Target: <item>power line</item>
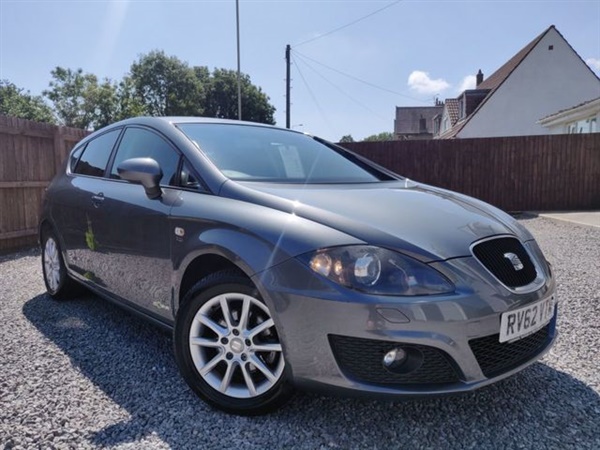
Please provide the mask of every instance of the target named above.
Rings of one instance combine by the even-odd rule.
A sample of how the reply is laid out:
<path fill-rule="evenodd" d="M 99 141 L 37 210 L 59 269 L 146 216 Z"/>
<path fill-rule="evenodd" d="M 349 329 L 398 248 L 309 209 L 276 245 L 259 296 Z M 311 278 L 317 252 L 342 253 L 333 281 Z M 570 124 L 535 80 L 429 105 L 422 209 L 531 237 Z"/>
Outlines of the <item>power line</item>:
<path fill-rule="evenodd" d="M 323 75 L 319 72 L 306 61 L 300 57 L 302 62 L 317 75 L 325 81 L 331 85 L 345 96 L 351 100 L 355 103 L 379 118 L 383 120 L 388 120 L 385 118 L 361 102 L 350 95 L 333 82 L 328 79 Z M 300 56 L 297 52 L 295 53 Z"/>
<path fill-rule="evenodd" d="M 409 99 L 423 103 L 427 103 L 426 101 L 412 97 L 390 89 L 379 86 L 367 81 L 341 71 L 305 55 L 299 52 L 294 50 L 294 53 L 301 57 L 309 60 L 313 62 L 337 73 L 344 76 L 374 88 L 390 93 Z"/>
<path fill-rule="evenodd" d="M 316 106 L 324 120 L 328 123 L 329 128 L 333 130 L 333 128 L 330 122 L 327 118 L 323 109 L 320 105 L 316 97 L 312 91 L 305 78 L 302 72 L 293 55 L 292 54 L 292 59 L 305 86 L 309 94 L 313 100 Z"/>
<path fill-rule="evenodd" d="M 306 40 L 294 45 L 293 48 L 322 38 L 353 25 L 370 17 L 403 1 L 404 0 L 397 0 L 385 6 L 374 11 L 351 22 L 339 27 L 332 30 L 324 34 L 322 34 L 313 38 Z"/>

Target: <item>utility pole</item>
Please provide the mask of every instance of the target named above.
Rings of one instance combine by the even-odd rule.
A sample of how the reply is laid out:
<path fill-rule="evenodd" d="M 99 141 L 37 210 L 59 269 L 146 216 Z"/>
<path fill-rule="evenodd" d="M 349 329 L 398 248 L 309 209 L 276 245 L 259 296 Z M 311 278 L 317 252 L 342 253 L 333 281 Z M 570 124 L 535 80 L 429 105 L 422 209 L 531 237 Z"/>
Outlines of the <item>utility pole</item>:
<path fill-rule="evenodd" d="M 285 60 L 286 58 L 286 128 L 290 129 L 291 125 L 290 117 L 291 119 L 290 110 L 290 82 L 291 84 L 290 75 L 290 52 L 291 48 L 289 44 L 286 47 Z"/>
<path fill-rule="evenodd" d="M 237 78 L 238 100 L 238 120 L 242 120 L 242 110 L 241 89 L 241 82 L 240 59 L 240 42 L 239 19 L 239 0 L 236 0 L 236 17 L 237 39 Z"/>

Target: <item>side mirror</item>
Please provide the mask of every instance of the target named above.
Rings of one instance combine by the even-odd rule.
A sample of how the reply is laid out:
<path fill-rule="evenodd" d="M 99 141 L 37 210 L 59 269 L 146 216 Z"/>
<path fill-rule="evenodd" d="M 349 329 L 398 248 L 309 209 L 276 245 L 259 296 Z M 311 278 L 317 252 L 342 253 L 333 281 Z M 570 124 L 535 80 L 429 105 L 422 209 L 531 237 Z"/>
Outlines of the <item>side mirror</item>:
<path fill-rule="evenodd" d="M 151 158 L 143 157 L 145 158 L 133 158 L 122 161 L 117 168 L 118 173 L 121 178 L 130 182 L 139 183 L 143 185 L 147 196 L 151 199 L 161 198 L 162 193 L 159 184 L 163 176 L 163 173 L 157 161 Z"/>

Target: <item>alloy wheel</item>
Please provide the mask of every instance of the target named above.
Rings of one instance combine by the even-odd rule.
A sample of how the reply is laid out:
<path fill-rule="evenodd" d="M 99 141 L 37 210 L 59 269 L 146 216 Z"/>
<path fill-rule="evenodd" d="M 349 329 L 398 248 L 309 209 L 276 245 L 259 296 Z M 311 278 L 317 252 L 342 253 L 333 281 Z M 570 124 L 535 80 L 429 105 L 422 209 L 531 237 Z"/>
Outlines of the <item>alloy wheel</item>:
<path fill-rule="evenodd" d="M 270 390 L 281 378 L 284 370 L 285 362 L 274 322 L 266 305 L 254 297 L 240 293 L 225 293 L 211 298 L 198 310 L 191 324 L 189 336 L 189 348 L 196 370 L 205 382 L 217 391 L 226 396 L 242 399 L 254 398 Z"/>
<path fill-rule="evenodd" d="M 61 270 L 61 262 L 58 247 L 53 237 L 49 237 L 46 241 L 44 248 L 44 257 L 43 261 L 46 278 L 50 290 L 54 292 L 58 290 L 60 284 Z"/>

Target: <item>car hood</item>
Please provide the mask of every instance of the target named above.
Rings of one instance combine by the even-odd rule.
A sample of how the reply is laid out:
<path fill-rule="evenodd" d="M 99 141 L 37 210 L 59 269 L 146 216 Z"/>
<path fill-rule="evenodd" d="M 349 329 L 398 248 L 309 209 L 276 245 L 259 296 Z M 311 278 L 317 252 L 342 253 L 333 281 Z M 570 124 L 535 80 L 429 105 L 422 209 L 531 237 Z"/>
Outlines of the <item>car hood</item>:
<path fill-rule="evenodd" d="M 460 194 L 407 181 L 346 185 L 278 185 L 262 183 L 229 183 L 222 193 L 268 207 L 275 208 L 331 227 L 370 244 L 397 250 L 427 262 L 470 255 L 470 245 L 479 239 L 500 234 L 519 234 L 523 231 L 510 216 L 482 202 Z"/>

